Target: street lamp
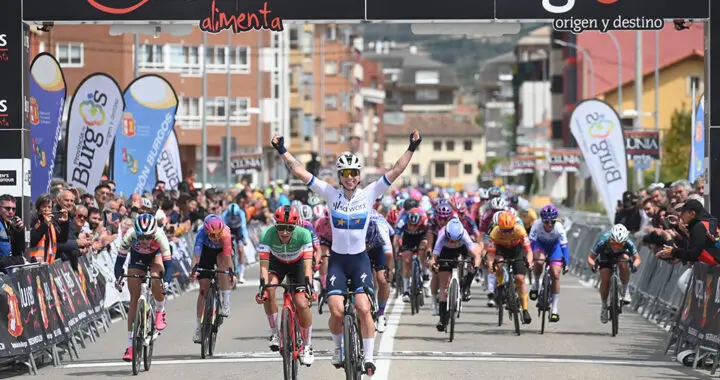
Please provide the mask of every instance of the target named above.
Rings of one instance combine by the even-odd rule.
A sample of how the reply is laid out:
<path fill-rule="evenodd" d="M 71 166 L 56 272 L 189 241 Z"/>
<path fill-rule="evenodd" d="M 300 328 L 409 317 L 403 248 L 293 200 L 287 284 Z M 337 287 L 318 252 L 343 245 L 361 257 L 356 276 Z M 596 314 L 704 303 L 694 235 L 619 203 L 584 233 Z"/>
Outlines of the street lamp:
<path fill-rule="evenodd" d="M 623 83 L 622 80 L 622 53 L 620 45 L 616 37 L 612 32 L 613 31 L 608 31 L 607 34 L 615 46 L 617 52 L 617 56 L 618 64 L 617 62 L 618 84 L 618 107 L 617 109 L 618 113 L 622 113 L 623 95 L 623 91 L 622 87 Z"/>
<path fill-rule="evenodd" d="M 570 43 L 556 38 L 553 42 L 561 46 L 573 48 L 580 52 L 588 63 L 589 67 L 590 75 L 590 91 L 592 96 L 595 97 L 594 74 L 594 68 L 592 60 L 590 56 L 586 50 L 576 44 Z M 584 98 L 587 98 L 586 94 L 584 94 Z M 585 93 L 588 91 L 584 89 Z"/>

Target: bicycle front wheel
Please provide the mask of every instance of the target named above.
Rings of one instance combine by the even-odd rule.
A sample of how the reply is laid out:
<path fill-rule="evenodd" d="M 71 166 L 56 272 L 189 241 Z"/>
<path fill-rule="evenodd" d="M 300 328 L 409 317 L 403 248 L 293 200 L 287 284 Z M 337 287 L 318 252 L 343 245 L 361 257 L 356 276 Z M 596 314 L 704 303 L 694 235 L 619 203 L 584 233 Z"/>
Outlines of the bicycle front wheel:
<path fill-rule="evenodd" d="M 137 375 L 140 368 L 140 363 L 145 335 L 145 328 L 146 320 L 145 322 L 146 308 L 144 299 L 138 300 L 133 327 L 133 342 L 132 371 L 133 375 Z"/>
<path fill-rule="evenodd" d="M 544 334 L 548 310 L 549 310 L 551 299 L 551 291 L 550 282 L 551 280 L 549 274 L 543 277 L 542 297 L 540 297 L 541 301 L 541 328 L 540 333 Z"/>
<path fill-rule="evenodd" d="M 284 308 L 282 312 L 281 327 L 281 349 L 283 361 L 283 371 L 285 380 L 293 380 L 297 378 L 297 365 L 295 355 L 294 333 L 291 318 L 290 309 Z"/>
<path fill-rule="evenodd" d="M 205 300 L 201 326 L 201 358 L 205 359 L 208 356 L 210 356 L 210 339 L 211 331 L 214 320 L 216 306 L 215 305 L 215 295 L 213 291 L 209 291 L 206 296 Z"/>
<path fill-rule="evenodd" d="M 345 315 L 343 320 L 344 330 L 344 340 L 343 344 L 344 362 L 344 368 L 346 376 L 346 380 L 359 380 L 357 374 L 360 369 L 357 360 L 358 355 L 357 338 L 357 333 L 355 330 L 355 323 L 354 318 L 350 315 Z"/>
<path fill-rule="evenodd" d="M 447 311 L 449 319 L 449 340 L 451 343 L 454 339 L 454 332 L 457 309 L 458 307 L 457 303 L 458 297 L 459 288 L 457 281 L 454 279 L 452 279 L 450 285 L 448 292 L 448 311 Z"/>
<path fill-rule="evenodd" d="M 147 324 L 146 328 L 148 339 L 148 344 L 143 346 L 143 359 L 144 367 L 145 371 L 149 371 L 152 363 L 152 359 L 154 347 L 155 323 L 155 315 L 152 307 L 147 309 L 146 318 Z"/>
<path fill-rule="evenodd" d="M 509 307 L 510 314 L 514 324 L 514 331 L 516 335 L 520 336 L 520 311 L 519 298 L 517 294 L 517 290 L 514 283 L 512 278 L 510 284 L 506 290 L 508 291 L 507 295 L 507 303 Z"/>
<path fill-rule="evenodd" d="M 611 320 L 611 336 L 614 337 L 618 334 L 619 324 L 619 310 L 620 306 L 619 293 L 617 278 L 614 274 L 611 278 L 610 295 L 611 300 L 610 301 L 609 309 Z"/>

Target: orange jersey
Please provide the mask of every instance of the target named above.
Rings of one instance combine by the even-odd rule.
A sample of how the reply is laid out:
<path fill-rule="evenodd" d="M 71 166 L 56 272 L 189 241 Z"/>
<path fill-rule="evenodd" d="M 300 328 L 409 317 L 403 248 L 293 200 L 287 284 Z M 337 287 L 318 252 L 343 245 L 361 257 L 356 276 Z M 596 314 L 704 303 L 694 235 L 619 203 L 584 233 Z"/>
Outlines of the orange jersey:
<path fill-rule="evenodd" d="M 530 251 L 530 244 L 529 239 L 524 227 L 519 224 L 516 224 L 511 232 L 504 232 L 497 226 L 493 228 L 489 235 L 488 253 L 492 254 L 496 254 L 496 246 L 500 246 L 506 248 L 513 248 L 521 244 L 525 251 Z"/>

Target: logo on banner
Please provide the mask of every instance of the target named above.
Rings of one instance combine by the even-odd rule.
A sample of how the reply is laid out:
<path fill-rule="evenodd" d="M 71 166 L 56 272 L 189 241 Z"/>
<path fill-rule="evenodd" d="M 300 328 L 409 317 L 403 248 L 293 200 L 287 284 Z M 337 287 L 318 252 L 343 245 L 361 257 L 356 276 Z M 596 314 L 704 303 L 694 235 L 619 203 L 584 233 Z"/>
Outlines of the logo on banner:
<path fill-rule="evenodd" d="M 37 103 L 37 99 L 34 97 L 30 97 L 29 101 L 30 105 L 30 112 L 29 116 L 30 122 L 33 125 L 38 125 L 40 122 L 40 116 L 39 107 Z"/>
<path fill-rule="evenodd" d="M 14 170 L 0 170 L 0 186 L 16 186 L 17 184 L 17 172 Z"/>
<path fill-rule="evenodd" d="M 112 2 L 107 0 L 87 0 L 90 5 L 96 9 L 102 12 L 107 14 L 118 15 L 123 15 L 128 14 L 138 9 L 150 1 L 151 0 L 133 0 L 129 1 L 125 0 L 126 6 L 124 7 L 114 7 L 107 5 L 102 4 L 102 2 Z"/>
<path fill-rule="evenodd" d="M 31 148 L 37 158 L 39 159 L 38 164 L 44 169 L 47 165 L 47 157 L 45 151 L 42 150 L 41 146 L 37 143 L 37 139 L 32 137 L 31 142 Z"/>
<path fill-rule="evenodd" d="M 8 312 L 7 319 L 8 333 L 15 338 L 17 338 L 21 336 L 23 332 L 23 323 L 20 311 L 20 304 L 17 296 L 13 288 L 7 284 L 3 284 L 2 287 L 3 291 L 7 294 L 7 299 Z"/>
<path fill-rule="evenodd" d="M 106 105 L 107 97 L 103 94 L 99 94 L 97 90 L 95 93 L 87 93 L 87 99 L 79 104 L 79 113 L 86 125 L 90 127 L 102 125 L 105 121 L 106 115 L 103 107 Z"/>
<path fill-rule="evenodd" d="M 134 137 L 136 133 L 136 129 L 135 120 L 133 117 L 132 113 L 125 112 L 123 116 L 122 132 L 124 136 L 129 137 Z"/>

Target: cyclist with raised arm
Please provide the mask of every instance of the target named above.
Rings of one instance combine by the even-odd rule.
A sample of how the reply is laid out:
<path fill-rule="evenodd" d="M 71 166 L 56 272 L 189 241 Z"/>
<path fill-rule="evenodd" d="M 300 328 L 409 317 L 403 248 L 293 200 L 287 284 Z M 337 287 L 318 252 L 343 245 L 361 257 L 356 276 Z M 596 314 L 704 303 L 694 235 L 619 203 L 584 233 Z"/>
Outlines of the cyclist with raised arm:
<path fill-rule="evenodd" d="M 233 246 L 235 249 L 235 253 L 233 256 L 233 264 L 235 267 L 239 283 L 244 283 L 245 260 L 244 253 L 245 240 L 248 236 L 246 215 L 244 210 L 236 203 L 231 203 L 228 207 L 222 214 L 222 218 L 225 224 L 229 227 L 232 237 Z"/>
<path fill-rule="evenodd" d="M 587 259 L 587 263 L 594 271 L 600 268 L 600 284 L 599 291 L 602 303 L 600 319 L 603 324 L 608 322 L 609 316 L 607 300 L 609 294 L 610 280 L 612 273 L 613 264 L 617 263 L 621 285 L 621 296 L 623 303 L 627 304 L 632 303 L 628 289 L 631 271 L 635 271 L 640 264 L 641 260 L 635 245 L 629 238 L 630 233 L 624 225 L 620 224 L 615 224 L 610 231 L 606 232 L 601 235 L 589 254 Z M 628 265 L 627 260 L 632 260 L 632 266 Z"/>
<path fill-rule="evenodd" d="M 369 257 L 366 253 L 365 241 L 370 211 L 376 198 L 387 190 L 393 181 L 399 177 L 409 164 L 414 152 L 422 140 L 416 129 L 409 135 L 409 148 L 381 178 L 359 190 L 361 164 L 358 157 L 348 152 L 343 153 L 337 158 L 336 167 L 340 188 L 336 188 L 317 178 L 305 169 L 304 165 L 297 161 L 284 146 L 284 137 L 276 135 L 271 139 L 272 146 L 277 150 L 290 172 L 296 177 L 303 180 L 313 192 L 325 199 L 330 210 L 333 241 L 328 266 L 328 305 L 330 310 L 329 327 L 336 348 L 331 363 L 338 368 L 342 366 L 342 341 L 344 306 L 344 298 L 342 294 L 346 292 L 348 279 L 353 291 L 362 291 L 369 287 L 372 292 L 371 270 Z M 364 357 L 364 372 L 372 376 L 376 369 L 374 361 L 374 342 L 375 330 L 370 301 L 367 297 L 354 297 L 354 305 L 360 320 Z"/>
<path fill-rule="evenodd" d="M 550 275 L 552 279 L 552 304 L 551 315 L 549 320 L 551 323 L 558 322 L 560 318 L 558 312 L 559 295 L 560 291 L 560 278 L 561 270 L 566 273 L 567 267 L 570 263 L 570 256 L 566 232 L 563 224 L 558 221 L 559 213 L 557 209 L 552 205 L 547 205 L 540 212 L 541 219 L 534 222 L 530 230 L 529 238 L 534 257 L 534 275 L 529 296 L 531 300 L 536 300 L 538 296 L 538 292 L 540 281 L 542 277 L 543 269 L 546 259 L 550 261 Z"/>
<path fill-rule="evenodd" d="M 386 273 L 388 269 L 387 263 L 393 259 L 393 250 L 391 236 L 393 232 L 383 216 L 375 210 L 370 212 L 370 220 L 366 240 L 367 249 L 374 272 L 375 283 L 377 287 L 377 302 L 378 300 L 376 330 L 381 333 L 385 331 L 387 324 L 387 320 L 384 314 L 385 310 L 390 294 L 390 287 L 387 280 Z"/>
<path fill-rule="evenodd" d="M 403 259 L 402 269 L 403 285 L 404 290 L 402 300 L 407 304 L 410 300 L 410 283 L 411 261 L 413 254 L 418 254 L 423 272 L 423 281 L 429 280 L 429 277 L 425 277 L 424 271 L 426 258 L 426 252 L 428 244 L 427 238 L 427 218 L 422 210 L 418 208 L 412 208 L 405 215 L 405 221 L 399 220 L 396 235 L 402 242 L 399 251 Z"/>
<path fill-rule="evenodd" d="M 438 237 L 433 249 L 429 264 L 438 274 L 440 289 L 439 300 L 439 309 L 440 319 L 436 327 L 439 332 L 445 331 L 448 319 L 447 308 L 447 291 L 450 284 L 451 274 L 457 263 L 445 262 L 436 263 L 436 258 L 447 260 L 452 260 L 464 255 L 468 255 L 474 259 L 474 268 L 479 268 L 481 260 L 481 253 L 480 246 L 473 242 L 467 231 L 458 218 L 452 218 L 439 232 Z"/>
<path fill-rule="evenodd" d="M 266 228 L 262 231 L 258 246 L 260 265 L 260 277 L 266 284 L 273 285 L 282 283 L 285 278 L 291 283 L 300 284 L 307 284 L 312 277 L 313 244 L 311 235 L 309 230 L 297 226 L 301 216 L 293 206 L 281 206 L 274 213 L 275 225 Z M 314 363 L 314 354 L 311 346 L 312 320 L 312 313 L 309 307 L 309 301 L 312 297 L 310 288 L 303 286 L 298 288 L 293 301 L 296 307 L 301 336 L 305 344 L 304 349 L 300 357 L 303 364 L 310 365 Z M 256 301 L 263 304 L 271 332 L 269 344 L 272 351 L 279 351 L 278 308 L 275 292 L 276 288 L 267 288 L 264 295 L 256 294 Z"/>
<path fill-rule="evenodd" d="M 124 236 L 115 262 L 114 271 L 118 287 L 123 285 L 124 266 L 128 252 L 130 252 L 130 261 L 128 265 L 128 275 L 145 275 L 148 270 L 152 276 L 158 276 L 164 271 L 164 283 L 169 283 L 172 278 L 172 257 L 168 240 L 162 228 L 157 228 L 157 222 L 154 216 L 150 214 L 141 214 L 136 217 L 134 228 L 129 230 Z M 132 361 L 133 355 L 132 341 L 133 337 L 133 317 L 136 312 L 138 300 L 140 296 L 142 278 L 128 278 L 128 287 L 130 297 L 129 318 L 127 318 L 128 338 L 128 346 L 122 358 L 125 361 Z M 162 284 L 152 280 L 151 288 L 155 302 L 155 326 L 157 330 L 164 330 L 166 326 L 165 297 Z"/>
<path fill-rule="evenodd" d="M 199 344 L 201 340 L 201 318 L 204 307 L 205 298 L 210 286 L 210 280 L 214 274 L 207 272 L 202 272 L 198 274 L 196 270 L 198 266 L 203 269 L 212 270 L 217 266 L 217 270 L 226 271 L 232 269 L 232 233 L 221 217 L 211 213 L 205 219 L 196 236 L 194 251 L 191 263 L 192 270 L 191 279 L 199 278 L 200 287 L 197 298 L 196 313 L 197 323 L 193 341 Z M 219 314 L 227 318 L 230 314 L 230 297 L 232 286 L 232 278 L 226 274 L 218 277 L 221 293 L 221 305 Z"/>
<path fill-rule="evenodd" d="M 530 324 L 532 320 L 528 310 L 528 290 L 525 282 L 528 266 L 532 259 L 532 252 L 528 236 L 523 226 L 519 224 L 516 216 L 510 210 L 499 214 L 497 225 L 490 232 L 488 241 L 487 260 L 489 268 L 493 268 L 496 255 L 500 255 L 506 263 L 512 265 L 516 287 L 519 293 L 523 312 L 523 323 Z M 507 264 L 500 265 L 495 265 L 495 274 L 499 291 L 504 283 L 504 275 L 503 266 Z"/>

